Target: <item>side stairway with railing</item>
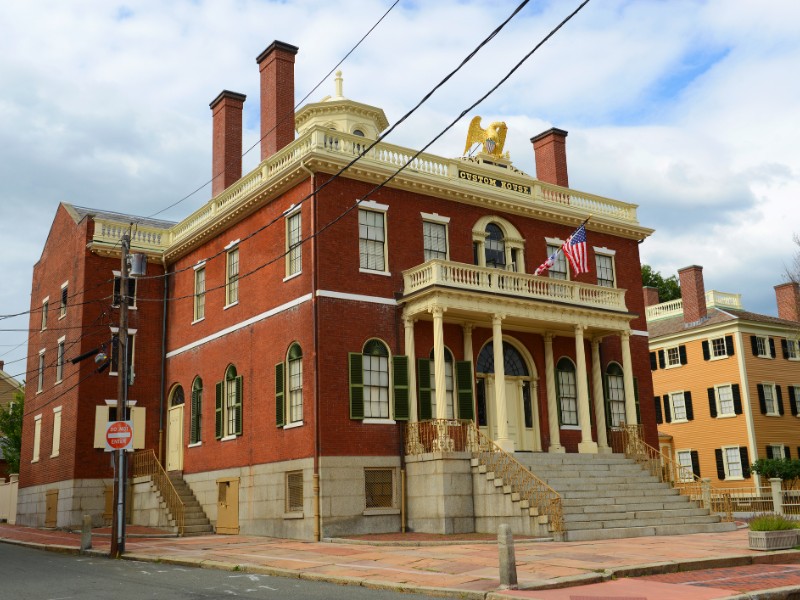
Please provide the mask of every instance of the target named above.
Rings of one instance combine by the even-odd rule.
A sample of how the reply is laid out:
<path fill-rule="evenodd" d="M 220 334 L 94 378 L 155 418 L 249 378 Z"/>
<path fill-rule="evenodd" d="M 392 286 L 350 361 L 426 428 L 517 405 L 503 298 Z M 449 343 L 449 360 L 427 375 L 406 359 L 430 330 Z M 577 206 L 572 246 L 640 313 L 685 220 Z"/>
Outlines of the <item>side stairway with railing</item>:
<path fill-rule="evenodd" d="M 680 494 L 688 497 L 713 513 L 718 513 L 723 521 L 729 522 L 733 521 L 733 508 L 730 491 L 717 489 L 711 486 L 709 479 L 703 480 L 696 476 L 690 467 L 681 466 L 669 456 L 664 454 L 644 441 L 642 425 L 624 425 L 610 429 L 612 452 L 621 453 L 640 464 L 651 475 L 663 483 L 667 483 L 678 490 Z"/>
<path fill-rule="evenodd" d="M 184 517 L 185 513 L 184 505 L 170 478 L 162 466 L 153 449 L 139 450 L 133 454 L 132 467 L 132 477 L 149 477 L 160 495 L 172 520 L 177 528 L 179 535 L 184 535 L 185 529 Z"/>

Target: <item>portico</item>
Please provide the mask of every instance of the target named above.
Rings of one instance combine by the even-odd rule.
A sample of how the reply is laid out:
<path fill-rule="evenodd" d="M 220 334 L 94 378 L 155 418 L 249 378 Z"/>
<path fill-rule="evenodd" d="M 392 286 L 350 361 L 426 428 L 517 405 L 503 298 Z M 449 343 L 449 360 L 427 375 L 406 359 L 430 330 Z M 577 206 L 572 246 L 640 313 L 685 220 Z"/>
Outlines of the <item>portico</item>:
<path fill-rule="evenodd" d="M 403 319 L 405 330 L 405 353 L 411 357 L 417 356 L 414 345 L 416 328 L 431 327 L 433 342 L 432 389 L 436 412 L 430 416 L 442 422 L 451 417 L 470 418 L 505 451 L 526 450 L 563 452 L 562 431 L 580 430 L 579 453 L 610 453 L 606 423 L 606 399 L 600 343 L 605 337 L 618 336 L 621 349 L 621 387 L 624 394 L 624 418 L 618 410 L 615 418 L 629 424 L 637 423 L 633 372 L 629 340 L 631 315 L 624 304 L 624 290 L 534 276 L 492 268 L 433 259 L 404 273 Z M 446 349 L 459 342 L 445 339 L 445 324 L 461 325 L 464 363 L 469 363 L 469 381 L 464 385 L 464 369 L 457 369 L 458 385 L 450 384 L 450 389 L 458 391 L 448 400 Z M 410 377 L 410 421 L 420 418 L 418 390 L 425 388 L 417 380 L 418 372 Z M 545 412 L 539 410 L 540 382 L 535 362 L 544 363 Z M 473 338 L 481 328 L 492 332 L 481 348 L 473 347 Z M 560 357 L 555 355 L 554 342 L 560 338 L 571 338 L 567 353 L 561 343 Z M 437 442 L 447 449 L 446 430 L 441 431 Z M 543 431 L 539 416 L 546 415 L 547 429 Z M 516 371 L 507 377 L 507 364 Z M 529 340 L 527 344 L 516 339 L 522 336 Z M 546 432 L 548 444 L 541 444 Z M 477 403 L 478 415 L 472 409 Z"/>

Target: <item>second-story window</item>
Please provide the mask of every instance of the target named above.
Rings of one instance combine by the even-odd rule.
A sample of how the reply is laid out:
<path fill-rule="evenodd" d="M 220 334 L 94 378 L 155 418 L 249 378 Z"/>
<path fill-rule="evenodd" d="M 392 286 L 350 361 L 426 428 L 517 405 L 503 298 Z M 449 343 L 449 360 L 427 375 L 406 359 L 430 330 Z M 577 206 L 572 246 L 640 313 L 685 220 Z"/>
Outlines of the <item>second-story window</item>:
<path fill-rule="evenodd" d="M 553 265 L 548 272 L 548 276 L 553 279 L 568 280 L 568 270 L 566 257 L 564 256 L 563 252 L 557 252 L 556 258 Z M 547 255 L 550 256 L 558 250 L 560 249 L 560 245 L 555 245 L 547 244 Z"/>
<path fill-rule="evenodd" d="M 610 287 L 615 287 L 614 257 L 606 254 L 596 253 L 597 282 L 599 286 Z"/>
<path fill-rule="evenodd" d="M 68 299 L 68 284 L 66 281 L 61 287 L 61 292 L 59 314 L 59 318 L 62 318 L 66 316 Z"/>
<path fill-rule="evenodd" d="M 359 240 L 360 268 L 370 271 L 386 272 L 386 246 L 385 223 L 385 214 L 381 212 L 359 209 Z"/>
<path fill-rule="evenodd" d="M 130 307 L 135 309 L 136 303 L 137 279 L 130 277 L 127 280 L 127 290 L 126 297 L 129 308 Z M 112 300 L 112 306 L 117 307 L 120 305 L 121 298 L 120 294 L 121 278 L 120 273 L 115 271 L 114 274 L 113 295 Z"/>
<path fill-rule="evenodd" d="M 65 353 L 65 338 L 63 337 L 58 340 L 57 351 L 56 374 L 56 383 L 63 381 L 63 372 Z"/>
<path fill-rule="evenodd" d="M 447 228 L 446 224 L 442 223 L 423 221 L 424 260 L 427 261 L 436 259 L 447 260 Z"/>
<path fill-rule="evenodd" d="M 239 247 L 231 249 L 227 252 L 226 273 L 226 306 L 237 303 L 239 299 Z"/>
<path fill-rule="evenodd" d="M 489 223 L 486 228 L 485 252 L 486 266 L 504 268 L 506 264 L 505 247 L 505 242 L 503 232 L 499 226 L 493 223 Z"/>
<path fill-rule="evenodd" d="M 286 256 L 286 276 L 288 277 L 300 273 L 302 269 L 301 221 L 301 213 L 298 211 L 287 218 L 286 225 L 286 240 L 288 253 Z"/>
<path fill-rule="evenodd" d="M 43 300 L 42 305 L 41 325 L 41 329 L 44 330 L 47 328 L 47 324 L 49 307 L 49 297 Z"/>
<path fill-rule="evenodd" d="M 205 315 L 205 300 L 206 278 L 205 267 L 195 269 L 194 284 L 194 322 L 203 319 Z"/>

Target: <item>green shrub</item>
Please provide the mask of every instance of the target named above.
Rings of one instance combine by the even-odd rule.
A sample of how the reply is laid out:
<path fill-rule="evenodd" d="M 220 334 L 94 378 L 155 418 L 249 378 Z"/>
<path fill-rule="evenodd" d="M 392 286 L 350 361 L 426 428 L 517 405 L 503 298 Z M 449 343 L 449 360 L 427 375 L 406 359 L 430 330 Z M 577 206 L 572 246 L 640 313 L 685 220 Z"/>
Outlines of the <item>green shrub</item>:
<path fill-rule="evenodd" d="M 800 460 L 780 459 L 759 459 L 751 465 L 751 472 L 755 473 L 766 478 L 779 478 L 785 481 L 793 480 L 800 477 Z"/>
<path fill-rule="evenodd" d="M 764 514 L 756 517 L 749 522 L 749 529 L 753 531 L 778 531 L 789 530 L 798 528 L 798 523 L 781 515 L 775 514 Z"/>

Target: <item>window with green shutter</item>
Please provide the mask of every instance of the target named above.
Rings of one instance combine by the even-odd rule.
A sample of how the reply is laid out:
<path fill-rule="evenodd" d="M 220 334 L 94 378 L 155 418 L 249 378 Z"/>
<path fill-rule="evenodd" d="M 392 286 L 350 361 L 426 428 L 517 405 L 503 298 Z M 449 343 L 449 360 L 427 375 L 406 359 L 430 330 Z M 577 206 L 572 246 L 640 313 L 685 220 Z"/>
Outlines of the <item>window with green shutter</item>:
<path fill-rule="evenodd" d="M 231 365 L 226 369 L 224 380 L 216 384 L 215 429 L 215 439 L 221 439 L 230 436 L 241 435 L 243 428 L 243 378 L 237 374 L 235 366 Z"/>
<path fill-rule="evenodd" d="M 350 419 L 364 419 L 364 401 L 362 353 L 348 353 L 349 371 L 350 414 Z"/>
<path fill-rule="evenodd" d="M 419 419 L 424 421 L 432 419 L 432 413 L 431 390 L 430 384 L 431 378 L 431 361 L 426 358 L 421 358 L 417 360 L 418 366 L 417 372 L 418 390 Z"/>
<path fill-rule="evenodd" d="M 202 433 L 201 429 L 202 419 L 202 380 L 197 376 L 192 385 L 191 407 L 190 426 L 190 443 L 199 443 L 202 439 Z"/>
<path fill-rule="evenodd" d="M 408 421 L 410 416 L 409 409 L 409 360 L 407 356 L 395 356 L 393 359 L 393 396 L 394 404 L 393 415 L 395 420 L 399 420 Z"/>
<path fill-rule="evenodd" d="M 275 365 L 275 398 L 276 420 L 276 426 L 281 427 L 285 425 L 285 417 L 284 413 L 285 403 L 285 390 L 284 363 L 280 362 Z"/>
<path fill-rule="evenodd" d="M 455 365 L 458 400 L 458 418 L 466 420 L 474 420 L 473 376 L 472 373 L 472 363 L 469 361 L 457 361 Z"/>
<path fill-rule="evenodd" d="M 220 440 L 223 436 L 223 382 L 216 382 L 215 423 L 215 438 Z"/>

